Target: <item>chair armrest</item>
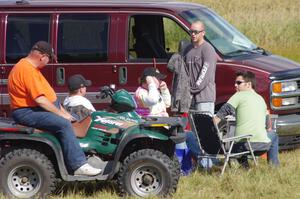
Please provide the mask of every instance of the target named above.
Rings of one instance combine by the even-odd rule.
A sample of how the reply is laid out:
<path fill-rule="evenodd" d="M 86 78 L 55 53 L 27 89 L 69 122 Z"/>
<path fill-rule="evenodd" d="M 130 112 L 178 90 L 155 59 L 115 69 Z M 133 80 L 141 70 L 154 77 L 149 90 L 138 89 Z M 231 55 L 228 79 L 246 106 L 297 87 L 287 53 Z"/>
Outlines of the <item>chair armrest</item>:
<path fill-rule="evenodd" d="M 231 137 L 223 139 L 222 138 L 222 142 L 228 142 L 236 140 L 241 140 L 239 139 L 247 138 L 247 139 L 252 137 L 252 135 L 250 134 L 245 134 L 247 135 L 243 135 Z"/>

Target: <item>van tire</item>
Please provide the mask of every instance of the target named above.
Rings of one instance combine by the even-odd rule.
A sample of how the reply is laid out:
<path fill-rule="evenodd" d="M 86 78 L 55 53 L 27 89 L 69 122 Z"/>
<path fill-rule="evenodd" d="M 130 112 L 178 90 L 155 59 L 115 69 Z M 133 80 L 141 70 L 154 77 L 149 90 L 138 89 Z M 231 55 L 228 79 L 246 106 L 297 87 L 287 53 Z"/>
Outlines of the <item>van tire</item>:
<path fill-rule="evenodd" d="M 170 195 L 176 191 L 179 178 L 178 172 L 178 168 L 176 168 L 176 163 L 172 160 L 166 155 L 159 151 L 152 149 L 144 149 L 132 153 L 125 158 L 122 166 L 118 175 L 118 185 L 121 196 L 128 195 L 132 195 L 139 196 L 143 197 L 151 195 L 156 195 L 165 196 Z"/>
<path fill-rule="evenodd" d="M 48 195 L 55 190 L 56 180 L 56 173 L 53 165 L 51 161 L 43 154 L 35 150 L 29 149 L 16 149 L 6 154 L 0 161 L 0 192 L 9 197 L 14 198 L 30 198 L 41 197 L 43 198 Z"/>

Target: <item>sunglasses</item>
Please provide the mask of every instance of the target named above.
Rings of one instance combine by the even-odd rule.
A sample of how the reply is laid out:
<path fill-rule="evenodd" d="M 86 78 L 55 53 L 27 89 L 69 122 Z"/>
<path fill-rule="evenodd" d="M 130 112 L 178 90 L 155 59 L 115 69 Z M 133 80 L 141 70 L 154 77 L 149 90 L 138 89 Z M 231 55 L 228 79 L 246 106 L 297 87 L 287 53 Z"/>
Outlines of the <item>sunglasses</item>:
<path fill-rule="evenodd" d="M 235 81 L 236 86 L 237 85 L 239 85 L 246 82 L 242 81 L 237 81 L 239 80 Z"/>
<path fill-rule="evenodd" d="M 196 35 L 204 31 L 205 30 L 189 30 L 189 32 L 191 35 L 194 34 Z"/>

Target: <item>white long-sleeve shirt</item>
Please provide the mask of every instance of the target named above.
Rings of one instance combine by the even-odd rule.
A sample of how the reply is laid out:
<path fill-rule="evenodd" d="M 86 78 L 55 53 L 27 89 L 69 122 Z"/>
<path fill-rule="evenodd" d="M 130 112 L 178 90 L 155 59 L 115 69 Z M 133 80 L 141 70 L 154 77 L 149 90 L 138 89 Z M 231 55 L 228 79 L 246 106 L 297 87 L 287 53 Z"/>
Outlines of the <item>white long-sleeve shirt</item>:
<path fill-rule="evenodd" d="M 142 87 L 140 87 L 136 90 L 135 95 L 135 99 L 137 102 L 138 107 L 137 112 L 140 114 L 144 116 L 156 116 L 167 117 L 169 116 L 166 110 L 171 104 L 171 96 L 169 91 L 168 88 L 159 90 L 156 87 L 155 83 L 150 83 L 148 86 L 148 90 Z M 147 109 L 150 111 L 144 111 L 138 112 L 142 109 Z"/>

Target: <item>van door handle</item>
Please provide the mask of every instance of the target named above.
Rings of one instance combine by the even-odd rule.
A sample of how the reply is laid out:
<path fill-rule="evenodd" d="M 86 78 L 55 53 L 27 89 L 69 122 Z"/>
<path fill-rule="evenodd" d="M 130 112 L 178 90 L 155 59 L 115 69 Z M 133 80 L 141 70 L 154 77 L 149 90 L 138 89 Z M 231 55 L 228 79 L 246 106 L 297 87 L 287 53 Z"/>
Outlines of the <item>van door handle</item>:
<path fill-rule="evenodd" d="M 123 66 L 119 67 L 119 82 L 122 86 L 123 85 L 127 83 L 127 67 Z"/>
<path fill-rule="evenodd" d="M 65 83 L 65 69 L 62 67 L 58 67 L 56 71 L 56 79 L 57 85 L 64 85 Z"/>
<path fill-rule="evenodd" d="M 116 73 L 117 71 L 117 66 L 115 64 L 113 67 L 113 72 Z"/>

